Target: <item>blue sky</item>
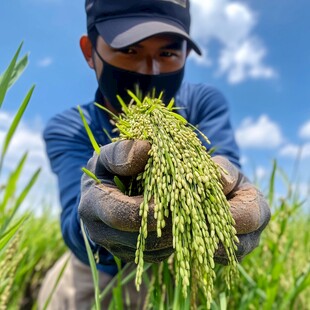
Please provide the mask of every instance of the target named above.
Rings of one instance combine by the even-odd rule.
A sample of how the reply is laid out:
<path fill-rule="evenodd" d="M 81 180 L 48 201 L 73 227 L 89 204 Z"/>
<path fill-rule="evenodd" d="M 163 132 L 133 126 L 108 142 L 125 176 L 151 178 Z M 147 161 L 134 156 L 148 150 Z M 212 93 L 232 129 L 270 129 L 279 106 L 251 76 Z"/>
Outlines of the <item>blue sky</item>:
<path fill-rule="evenodd" d="M 258 178 L 264 189 L 266 178 L 270 173 L 273 159 L 277 159 L 279 165 L 298 184 L 304 196 L 309 195 L 310 165 L 310 42 L 308 33 L 310 26 L 309 18 L 310 2 L 306 0 L 261 0 L 239 1 L 217 0 L 192 0 L 192 35 L 204 51 L 204 56 L 198 59 L 192 53 L 187 63 L 185 78 L 190 81 L 207 83 L 215 86 L 223 92 L 230 105 L 232 122 L 241 151 L 244 170 L 251 179 Z M 20 128 L 13 142 L 6 164 L 7 171 L 13 168 L 21 154 L 13 150 L 30 150 L 29 172 L 40 164 L 44 168 L 39 187 L 53 198 L 56 192 L 55 180 L 51 174 L 44 152 L 44 146 L 40 136 L 42 129 L 50 117 L 70 107 L 90 101 L 96 88 L 95 76 L 86 64 L 79 48 L 79 38 L 86 30 L 86 21 L 84 11 L 84 1 L 68 0 L 14 0 L 0 3 L 0 29 L 1 34 L 0 55 L 0 73 L 4 70 L 21 41 L 24 41 L 23 52 L 29 54 L 29 64 L 24 74 L 9 93 L 0 112 L 0 144 L 5 130 L 25 94 L 32 84 L 36 84 L 35 91 Z M 279 177 L 278 191 L 280 195 L 283 190 Z M 295 162 L 300 153 L 297 172 Z"/>

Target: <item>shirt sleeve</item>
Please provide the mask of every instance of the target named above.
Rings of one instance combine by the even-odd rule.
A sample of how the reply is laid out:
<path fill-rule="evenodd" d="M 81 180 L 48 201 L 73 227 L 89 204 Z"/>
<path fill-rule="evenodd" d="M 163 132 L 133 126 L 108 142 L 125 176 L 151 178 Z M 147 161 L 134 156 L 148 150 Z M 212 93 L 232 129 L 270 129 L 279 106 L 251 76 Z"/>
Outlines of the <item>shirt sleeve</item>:
<path fill-rule="evenodd" d="M 221 155 L 227 158 L 238 167 L 241 168 L 239 157 L 239 149 L 236 142 L 232 126 L 230 120 L 229 106 L 226 100 L 220 91 L 213 87 L 202 84 L 193 85 L 189 84 L 184 89 L 179 105 L 181 108 L 179 111 L 191 124 L 195 126 L 210 140 L 210 145 L 198 134 L 199 137 L 208 150 L 212 149 L 214 150 L 213 155 Z"/>
<path fill-rule="evenodd" d="M 87 162 L 93 153 L 93 148 L 83 125 L 81 118 L 77 109 L 72 109 L 51 119 L 44 130 L 43 136 L 45 141 L 47 154 L 50 161 L 52 171 L 56 174 L 57 178 L 61 205 L 62 209 L 61 216 L 61 228 L 64 241 L 77 258 L 86 264 L 89 264 L 85 244 L 81 230 L 78 212 L 78 206 L 80 198 L 80 184 L 82 173 L 82 167 L 86 166 Z M 93 251 L 99 251 L 100 261 L 97 269 L 107 272 L 111 274 L 115 274 L 116 270 L 114 263 L 113 256 L 105 249 L 92 244 Z M 84 114 L 89 123 L 91 122 L 88 112 L 84 109 Z"/>

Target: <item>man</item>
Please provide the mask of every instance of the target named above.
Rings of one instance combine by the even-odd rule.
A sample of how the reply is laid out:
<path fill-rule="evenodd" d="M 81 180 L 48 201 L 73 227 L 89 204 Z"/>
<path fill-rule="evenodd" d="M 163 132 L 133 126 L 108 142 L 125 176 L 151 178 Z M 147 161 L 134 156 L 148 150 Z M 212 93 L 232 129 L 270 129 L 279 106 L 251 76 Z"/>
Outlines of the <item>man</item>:
<path fill-rule="evenodd" d="M 214 160 L 228 172 L 223 178 L 224 192 L 229 200 L 240 242 L 236 255 L 240 260 L 258 245 L 260 234 L 267 224 L 270 217 L 269 208 L 261 193 L 240 173 L 239 156 L 229 118 L 228 105 L 221 93 L 214 88 L 204 84 L 195 85 L 183 82 L 184 68 L 188 54 L 192 51 L 201 54 L 199 47 L 189 36 L 190 25 L 189 0 L 86 0 L 86 7 L 88 36 L 82 36 L 80 43 L 81 49 L 90 68 L 94 70 L 98 81 L 98 89 L 94 100 L 116 114 L 120 112 L 120 105 L 115 95 L 119 95 L 128 102 L 127 89 L 134 91 L 138 87 L 143 96 L 154 90 L 158 93 L 163 91 L 166 103 L 174 96 L 176 105 L 183 108 L 179 112 L 192 124 L 197 126 L 211 140 L 211 145 L 206 145 L 207 149 L 215 147 Z M 143 169 L 146 161 L 149 144 L 143 141 L 125 141 L 111 144 L 103 128 L 112 136 L 116 136 L 108 114 L 97 107 L 92 102 L 81 107 L 98 144 L 102 145 L 99 157 L 94 152 L 82 122 L 77 107 L 56 116 L 49 123 L 44 133 L 48 154 L 52 168 L 58 178 L 62 209 L 61 218 L 61 226 L 64 239 L 72 254 L 69 259 L 67 267 L 50 304 L 50 309 L 89 309 L 93 299 L 93 290 L 91 274 L 80 225 L 80 219 L 84 222 L 93 251 L 98 254 L 99 260 L 97 267 L 99 271 L 101 289 L 106 286 L 117 271 L 113 256 L 120 257 L 124 264 L 133 261 L 140 220 L 139 213 L 139 197 L 129 197 L 122 194 L 113 184 L 113 175 L 135 175 Z M 173 253 L 171 231 L 165 230 L 165 238 L 157 238 L 156 233 L 150 230 L 144 256 L 145 261 L 156 262 L 163 260 Z M 66 259 L 67 253 L 50 271 L 42 287 L 39 298 L 39 308 L 43 304 Z M 134 287 L 129 286 L 132 304 L 132 309 L 138 309 L 143 301 L 143 293 L 136 293 Z M 82 174 L 81 167 L 85 166 L 100 178 L 103 185 L 99 188 L 92 179 Z M 220 249 L 216 254 L 216 262 L 226 263 L 225 253 Z"/>

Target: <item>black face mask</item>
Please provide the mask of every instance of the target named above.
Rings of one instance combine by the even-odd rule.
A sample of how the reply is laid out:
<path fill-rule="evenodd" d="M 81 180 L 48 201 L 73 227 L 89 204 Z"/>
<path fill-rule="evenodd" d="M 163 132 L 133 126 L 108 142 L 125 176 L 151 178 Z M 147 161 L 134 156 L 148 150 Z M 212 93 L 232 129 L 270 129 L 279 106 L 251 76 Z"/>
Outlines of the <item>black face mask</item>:
<path fill-rule="evenodd" d="M 102 94 L 111 104 L 115 108 L 119 111 L 121 110 L 121 106 L 116 96 L 119 95 L 127 105 L 131 101 L 131 97 L 127 92 L 127 90 L 131 90 L 136 95 L 138 89 L 143 99 L 146 96 L 159 97 L 160 93 L 163 92 L 163 96 L 162 98 L 164 103 L 168 104 L 170 100 L 174 97 L 182 82 L 184 74 L 184 66 L 179 70 L 172 72 L 155 75 L 147 75 L 125 70 L 114 66 L 104 61 L 97 51 L 95 51 L 103 63 L 103 70 L 98 81 L 100 90 Z"/>

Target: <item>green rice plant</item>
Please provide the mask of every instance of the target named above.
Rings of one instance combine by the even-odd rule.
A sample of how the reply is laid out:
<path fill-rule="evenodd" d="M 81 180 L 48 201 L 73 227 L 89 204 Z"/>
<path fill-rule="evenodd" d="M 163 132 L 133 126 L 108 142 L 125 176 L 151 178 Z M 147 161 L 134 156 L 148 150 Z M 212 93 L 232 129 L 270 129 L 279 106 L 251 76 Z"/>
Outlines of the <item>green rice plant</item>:
<path fill-rule="evenodd" d="M 8 237 L 14 228 L 9 228 L 11 222 L 20 206 L 38 177 L 40 170 L 39 169 L 33 174 L 25 187 L 21 190 L 17 191 L 17 184 L 28 154 L 24 154 L 13 172 L 9 175 L 8 179 L 1 188 L 0 193 L 0 214 L 2 221 L 0 228 L 0 244 L 3 239 Z M 25 56 L 18 62 L 18 57 L 23 44 L 21 44 L 15 54 L 9 65 L 0 77 L 0 108 L 1 108 L 7 92 L 8 90 L 15 82 L 23 72 L 28 62 L 27 56 Z M 5 136 L 0 155 L 0 178 L 2 171 L 3 165 L 8 148 L 20 121 L 28 104 L 34 89 L 33 85 L 26 95 L 15 116 Z"/>
<path fill-rule="evenodd" d="M 138 290 L 142 280 L 143 264 L 143 254 L 147 232 L 147 218 L 150 200 L 154 198 L 155 206 L 154 216 L 157 221 L 157 236 L 161 238 L 161 230 L 166 226 L 166 218 L 171 217 L 172 225 L 175 268 L 175 284 L 182 283 L 182 293 L 185 299 L 191 290 L 192 304 L 195 304 L 195 298 L 198 286 L 205 296 L 207 308 L 209 308 L 212 300 L 213 282 L 215 277 L 213 257 L 220 241 L 224 245 L 229 263 L 227 269 L 229 276 L 228 284 L 236 275 L 235 241 L 238 241 L 234 227 L 234 222 L 229 209 L 229 205 L 223 193 L 220 178 L 221 172 L 219 167 L 211 160 L 210 156 L 194 131 L 194 127 L 189 124 L 182 116 L 173 111 L 173 99 L 167 106 L 158 98 L 145 98 L 140 101 L 133 93 L 129 92 L 134 102 L 127 106 L 120 100 L 122 106 L 123 114 L 113 117 L 120 134 L 114 141 L 126 139 L 148 140 L 151 145 L 150 156 L 146 165 L 144 172 L 133 178 L 129 188 L 128 195 L 143 195 L 144 200 L 140 207 L 141 227 L 137 242 L 136 260 L 137 268 L 136 284 Z"/>
<path fill-rule="evenodd" d="M 291 189 L 291 183 L 274 161 L 273 168 L 270 175 L 268 192 L 265 195 L 270 198 L 272 213 L 272 217 L 269 224 L 262 234 L 261 239 L 260 246 L 251 253 L 247 255 L 239 266 L 240 273 L 240 277 L 232 291 L 227 297 L 227 301 L 228 309 L 309 309 L 310 301 L 310 262 L 308 253 L 310 253 L 310 232 L 309 227 L 310 214 L 305 212 L 302 207 L 303 203 Z M 275 183 L 279 175 L 283 178 L 287 185 L 287 195 L 277 200 L 275 197 Z M 216 296 L 225 290 L 223 286 L 219 281 L 216 285 Z M 218 305 L 219 301 L 217 298 L 216 302 Z M 222 272 L 219 268 L 218 272 Z"/>
<path fill-rule="evenodd" d="M 272 211 L 272 217 L 269 225 L 264 231 L 261 237 L 260 246 L 247 256 L 238 267 L 240 276 L 229 292 L 222 278 L 224 267 L 219 265 L 215 266 L 216 280 L 214 284 L 215 290 L 214 299 L 211 305 L 212 310 L 222 309 L 308 309 L 310 302 L 310 262 L 308 256 L 310 252 L 310 232 L 308 228 L 310 217 L 302 208 L 303 202 L 299 199 L 298 195 L 292 191 L 291 181 L 277 165 L 275 160 L 269 179 L 269 185 L 265 194 L 269 201 Z M 149 289 L 144 309 L 192 309 L 190 301 L 182 296 L 182 289 L 180 285 L 175 285 L 175 272 L 172 267 L 171 259 L 158 264 L 152 264 L 153 275 L 148 283 Z M 287 186 L 287 194 L 280 199 L 276 199 L 275 184 L 280 176 Z M 206 309 L 207 299 L 200 289 L 197 294 L 197 309 Z"/>
<path fill-rule="evenodd" d="M 175 282 L 177 287 L 181 282 L 182 292 L 186 305 L 188 303 L 187 294 L 191 292 L 191 305 L 195 303 L 198 286 L 205 298 L 207 308 L 210 308 L 212 298 L 213 282 L 215 277 L 213 256 L 219 241 L 223 243 L 227 253 L 230 266 L 226 269 L 230 283 L 236 274 L 235 241 L 238 241 L 229 209 L 229 205 L 222 191 L 220 180 L 221 171 L 217 165 L 211 160 L 209 155 L 194 132 L 193 127 L 189 125 L 185 119 L 173 111 L 173 99 L 166 108 L 160 98 L 156 99 L 146 98 L 141 102 L 133 93 L 129 92 L 135 103 L 127 105 L 119 98 L 124 114 L 117 116 L 111 113 L 115 121 L 120 134 L 120 139 L 139 139 L 150 141 L 152 147 L 149 160 L 143 173 L 139 174 L 136 179 L 133 179 L 128 193 L 124 188 L 119 188 L 129 196 L 133 193 L 143 195 L 145 199 L 140 208 L 141 222 L 141 230 L 137 241 L 136 264 L 138 265 L 136 279 L 136 284 L 138 291 L 141 284 L 144 264 L 143 257 L 144 246 L 147 235 L 147 214 L 149 201 L 153 196 L 156 206 L 154 215 L 157 220 L 157 235 L 161 238 L 161 229 L 165 227 L 165 217 L 172 216 L 174 244 L 173 245 L 176 250 L 175 261 Z M 78 108 L 85 127 L 95 151 L 99 154 L 99 148 L 79 106 Z M 89 175 L 98 181 L 96 177 L 85 172 Z M 118 177 L 114 182 L 119 183 Z"/>
<path fill-rule="evenodd" d="M 61 241 L 60 234 L 55 232 L 51 217 L 44 214 L 39 218 L 29 210 L 22 213 L 20 211 L 20 207 L 35 183 L 40 173 L 40 168 L 35 171 L 30 177 L 26 185 L 21 186 L 19 181 L 27 162 L 27 153 L 23 154 L 16 166 L 7 176 L 3 176 L 3 167 L 9 146 L 27 107 L 33 93 L 34 87 L 33 85 L 26 95 L 16 113 L 5 135 L 0 154 L 0 181 L 2 185 L 0 187 L 0 264 L 1 268 L 0 295 L 0 309 L 15 309 L 22 308 L 27 304 L 34 304 L 36 297 L 29 303 L 30 295 L 27 291 L 37 280 L 36 288 L 33 291 L 37 291 L 38 284 L 42 277 L 36 277 L 41 272 L 40 268 L 47 269 L 56 259 L 59 254 L 63 249 Z M 19 55 L 23 44 L 20 45 L 10 63 L 3 73 L 0 76 L 0 108 L 2 107 L 8 90 L 13 86 L 23 72 L 28 63 L 28 56 L 26 55 L 19 60 Z M 42 229 L 44 229 L 44 217 L 48 224 L 45 231 L 50 231 L 57 242 L 54 243 L 46 239 L 42 243 Z M 53 258 L 49 259 L 49 255 L 43 256 L 50 245 L 58 249 L 52 251 Z M 59 231 L 58 225 L 56 230 Z"/>

